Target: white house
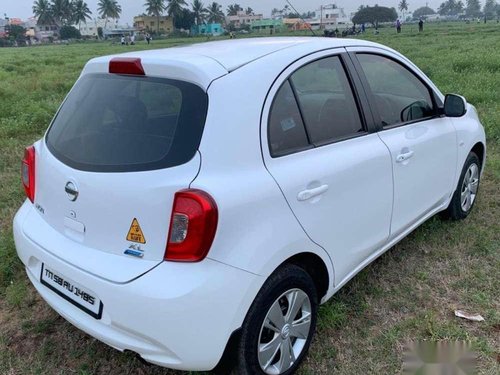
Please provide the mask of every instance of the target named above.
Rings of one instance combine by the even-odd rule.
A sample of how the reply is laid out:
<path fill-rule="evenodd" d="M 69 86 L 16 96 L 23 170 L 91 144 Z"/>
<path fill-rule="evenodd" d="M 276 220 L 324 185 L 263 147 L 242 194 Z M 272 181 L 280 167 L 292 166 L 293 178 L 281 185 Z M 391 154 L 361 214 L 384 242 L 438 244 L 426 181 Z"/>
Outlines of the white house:
<path fill-rule="evenodd" d="M 226 17 L 226 21 L 227 25 L 232 24 L 234 27 L 239 28 L 244 25 L 249 25 L 249 27 L 251 23 L 255 21 L 262 20 L 264 15 L 260 14 L 248 14 L 247 15 L 245 11 L 239 11 L 238 10 L 237 15 L 228 16 Z"/>
<path fill-rule="evenodd" d="M 73 26 L 81 31 L 80 32 L 83 37 L 87 37 L 96 38 L 98 35 L 98 27 L 102 28 L 104 37 L 116 34 L 118 30 L 125 30 L 130 28 L 127 24 L 126 26 L 119 24 L 119 19 L 108 19 L 107 23 L 106 20 L 101 18 L 94 18 Z"/>
<path fill-rule="evenodd" d="M 308 21 L 313 29 L 333 29 L 338 27 L 341 25 L 349 25 L 351 22 L 350 18 L 347 16 L 343 8 L 339 8 L 334 4 L 330 4 L 322 6 L 316 10 L 316 17 L 310 21 Z"/>

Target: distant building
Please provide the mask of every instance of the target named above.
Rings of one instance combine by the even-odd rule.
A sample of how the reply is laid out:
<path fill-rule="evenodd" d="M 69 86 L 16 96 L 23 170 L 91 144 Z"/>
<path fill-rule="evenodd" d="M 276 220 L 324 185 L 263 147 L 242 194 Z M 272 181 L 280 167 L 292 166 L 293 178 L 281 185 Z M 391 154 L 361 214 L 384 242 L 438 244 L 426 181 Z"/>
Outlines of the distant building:
<path fill-rule="evenodd" d="M 311 28 L 311 25 L 303 20 L 299 18 L 285 18 L 283 19 L 283 23 L 287 28 L 287 29 L 291 31 L 308 30 Z"/>
<path fill-rule="evenodd" d="M 164 34 L 168 34 L 174 31 L 173 21 L 171 17 L 165 16 L 160 16 L 159 18 L 155 16 L 150 16 L 142 15 L 134 17 L 134 28 L 142 32 L 147 32 L 151 33 L 159 30 L 159 32 Z"/>
<path fill-rule="evenodd" d="M 58 29 L 57 25 L 36 25 L 35 30 L 35 38 L 42 42 L 48 41 L 55 38 L 58 34 Z"/>
<path fill-rule="evenodd" d="M 316 18 L 310 21 L 311 27 L 314 29 L 332 29 L 336 28 L 340 25 L 349 25 L 351 22 L 350 18 L 345 13 L 343 8 L 339 8 L 334 4 L 329 4 L 322 7 L 316 11 Z"/>
<path fill-rule="evenodd" d="M 217 23 L 211 23 L 209 24 L 193 25 L 191 28 L 191 34 L 194 35 L 207 35 L 218 36 L 223 34 L 224 30 L 221 24 Z"/>
<path fill-rule="evenodd" d="M 281 32 L 284 27 L 284 24 L 282 19 L 260 19 L 262 20 L 257 20 L 252 22 L 251 24 L 251 28 L 253 31 L 260 32 L 265 32 L 272 33 Z"/>
<path fill-rule="evenodd" d="M 130 27 L 129 25 L 120 25 L 118 19 L 108 20 L 103 19 L 99 18 L 94 18 L 81 23 L 72 26 L 80 31 L 82 37 L 93 38 L 97 38 L 99 34 L 98 33 L 98 29 L 101 28 L 104 38 L 119 36 L 127 34 L 131 34 L 135 32 L 135 29 Z"/>
<path fill-rule="evenodd" d="M 236 28 L 240 28 L 244 25 L 249 25 L 250 27 L 252 23 L 263 19 L 263 15 L 261 14 L 248 14 L 247 15 L 245 11 L 239 11 L 238 10 L 237 15 L 229 16 L 226 17 L 226 24 L 231 25 Z"/>

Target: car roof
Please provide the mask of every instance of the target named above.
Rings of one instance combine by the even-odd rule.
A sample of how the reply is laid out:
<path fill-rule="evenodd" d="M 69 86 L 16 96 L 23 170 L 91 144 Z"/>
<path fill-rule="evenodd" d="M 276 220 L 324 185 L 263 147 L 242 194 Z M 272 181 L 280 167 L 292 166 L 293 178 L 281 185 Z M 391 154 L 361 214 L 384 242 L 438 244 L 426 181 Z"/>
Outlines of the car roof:
<path fill-rule="evenodd" d="M 234 39 L 192 44 L 154 50 L 136 51 L 123 54 L 102 57 L 91 60 L 86 66 L 83 73 L 102 72 L 107 72 L 109 60 L 115 57 L 134 57 L 141 58 L 147 75 L 165 76 L 170 73 L 173 79 L 174 74 L 177 78 L 188 80 L 207 88 L 211 81 L 270 54 L 281 52 L 285 53 L 291 49 L 303 48 L 305 54 L 324 49 L 353 46 L 381 46 L 375 43 L 361 40 L 317 37 L 257 37 L 253 38 Z M 160 69 L 161 65 L 170 67 L 168 72 L 164 69 Z"/>
<path fill-rule="evenodd" d="M 175 55 L 179 53 L 194 55 L 205 56 L 215 60 L 219 63 L 229 72 L 233 71 L 253 61 L 273 53 L 287 49 L 302 46 L 308 44 L 319 49 L 328 48 L 345 47 L 355 45 L 377 45 L 374 43 L 352 39 L 305 37 L 251 37 L 253 38 L 235 39 L 183 45 L 175 47 L 153 50 L 144 51 L 135 53 L 138 57 L 145 56 L 162 56 Z"/>

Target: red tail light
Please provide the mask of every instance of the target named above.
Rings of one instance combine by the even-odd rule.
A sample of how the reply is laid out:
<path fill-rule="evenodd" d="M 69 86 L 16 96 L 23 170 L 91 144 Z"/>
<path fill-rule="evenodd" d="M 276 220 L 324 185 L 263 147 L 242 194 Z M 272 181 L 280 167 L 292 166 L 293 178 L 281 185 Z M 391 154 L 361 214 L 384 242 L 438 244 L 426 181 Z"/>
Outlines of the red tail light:
<path fill-rule="evenodd" d="M 109 73 L 121 74 L 134 75 L 146 75 L 142 65 L 140 58 L 112 58 L 109 63 Z"/>
<path fill-rule="evenodd" d="M 204 191 L 193 189 L 188 189 L 176 193 L 174 201 L 167 246 L 164 259 L 171 261 L 194 262 L 200 261 L 206 257 L 215 236 L 218 220 L 218 212 L 216 204 L 212 197 Z"/>
<path fill-rule="evenodd" d="M 35 150 L 34 146 L 30 146 L 25 149 L 24 156 L 22 161 L 21 172 L 22 181 L 26 195 L 30 200 L 32 202 L 34 202 L 35 190 Z"/>

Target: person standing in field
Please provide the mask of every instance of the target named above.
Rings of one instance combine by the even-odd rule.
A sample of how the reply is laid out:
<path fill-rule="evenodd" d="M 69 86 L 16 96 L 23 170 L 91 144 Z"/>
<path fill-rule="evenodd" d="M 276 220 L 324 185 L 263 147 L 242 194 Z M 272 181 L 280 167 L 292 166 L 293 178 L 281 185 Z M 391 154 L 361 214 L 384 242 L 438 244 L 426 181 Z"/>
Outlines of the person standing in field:
<path fill-rule="evenodd" d="M 131 45 L 135 45 L 135 34 L 132 34 L 130 37 L 130 43 Z"/>
<path fill-rule="evenodd" d="M 399 19 L 397 19 L 396 25 L 397 33 L 401 33 L 401 23 Z"/>
<path fill-rule="evenodd" d="M 125 45 L 125 38 L 122 34 L 121 41 L 121 45 Z"/>
<path fill-rule="evenodd" d="M 423 32 L 423 21 L 421 17 L 418 24 L 419 28 L 419 32 Z"/>
<path fill-rule="evenodd" d="M 147 42 L 148 46 L 150 44 L 151 38 L 149 33 L 146 33 L 146 37 L 145 38 Z"/>

